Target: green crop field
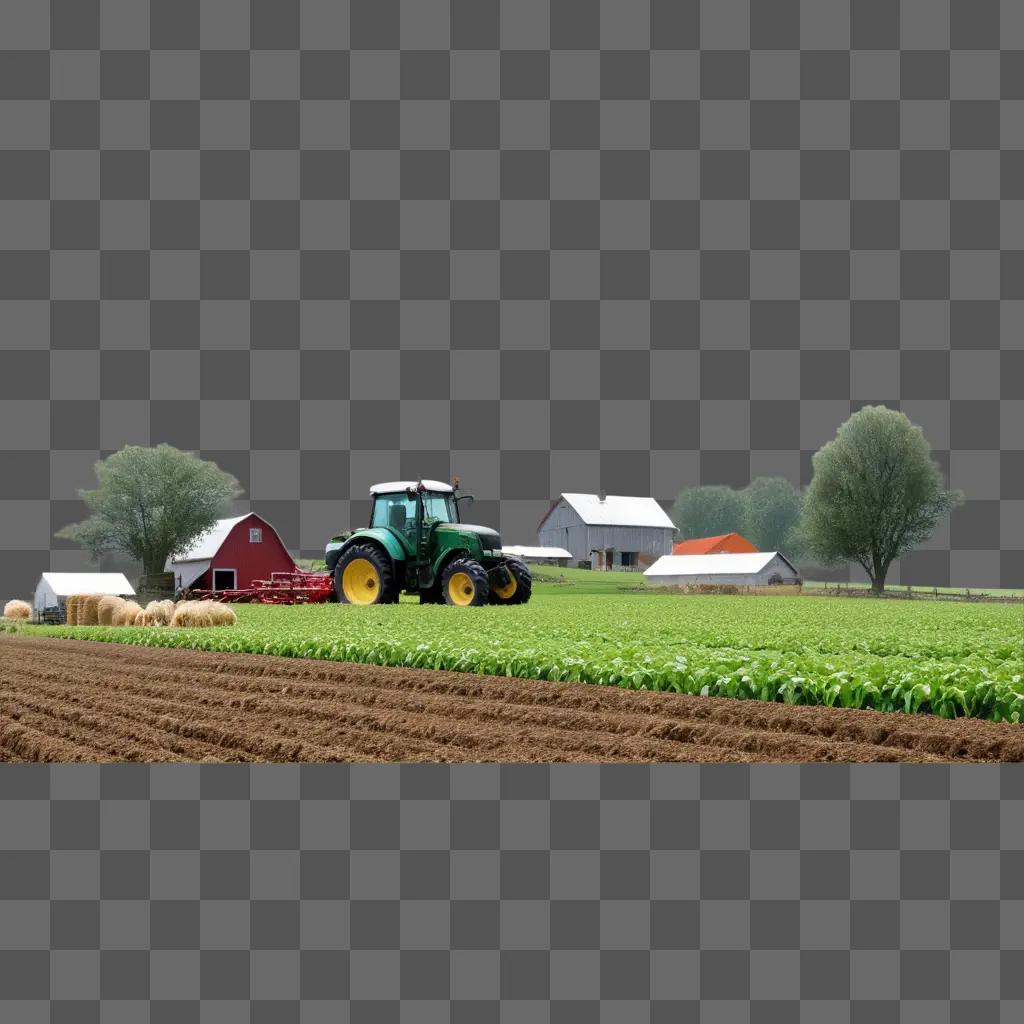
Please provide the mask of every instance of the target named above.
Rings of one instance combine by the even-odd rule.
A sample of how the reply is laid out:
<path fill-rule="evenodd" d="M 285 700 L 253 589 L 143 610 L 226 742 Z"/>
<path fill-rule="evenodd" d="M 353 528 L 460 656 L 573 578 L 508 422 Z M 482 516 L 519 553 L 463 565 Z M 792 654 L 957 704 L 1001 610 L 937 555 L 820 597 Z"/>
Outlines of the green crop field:
<path fill-rule="evenodd" d="M 390 606 L 358 607 L 331 605 L 292 607 L 237 605 L 238 626 L 207 629 L 70 627 L 25 626 L 25 632 L 147 645 L 171 646 L 442 669 L 792 703 L 933 713 L 1019 722 L 1024 714 L 1024 609 L 1020 605 L 849 600 L 844 598 L 673 596 L 644 593 L 639 575 L 582 573 L 539 567 L 539 576 L 565 577 L 563 583 L 537 581 L 534 598 L 527 606 L 466 609 L 418 605 L 414 599 Z"/>

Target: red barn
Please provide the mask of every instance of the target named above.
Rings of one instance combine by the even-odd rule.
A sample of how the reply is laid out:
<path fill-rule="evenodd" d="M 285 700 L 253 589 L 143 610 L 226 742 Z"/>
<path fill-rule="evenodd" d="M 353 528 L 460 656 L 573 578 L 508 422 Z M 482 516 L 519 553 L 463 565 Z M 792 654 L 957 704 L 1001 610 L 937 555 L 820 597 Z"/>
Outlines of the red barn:
<path fill-rule="evenodd" d="M 297 572 L 297 568 L 275 529 L 258 515 L 251 513 L 235 518 L 220 520 L 212 531 L 195 541 L 188 551 L 168 561 L 165 571 L 175 573 L 175 589 L 226 590 L 249 588 L 254 580 L 269 579 L 272 572 Z"/>

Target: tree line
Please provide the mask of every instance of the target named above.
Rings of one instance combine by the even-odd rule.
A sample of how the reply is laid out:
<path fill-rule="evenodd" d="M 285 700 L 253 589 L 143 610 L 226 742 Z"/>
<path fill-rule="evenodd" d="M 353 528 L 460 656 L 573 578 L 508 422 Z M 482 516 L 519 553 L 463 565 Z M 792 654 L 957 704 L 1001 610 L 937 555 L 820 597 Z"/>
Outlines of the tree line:
<path fill-rule="evenodd" d="M 892 563 L 929 538 L 941 518 L 964 499 L 960 492 L 945 489 L 942 473 L 921 430 L 901 412 L 882 406 L 866 406 L 851 416 L 812 458 L 813 476 L 804 490 L 779 477 L 758 477 L 741 490 L 726 486 L 695 487 L 681 490 L 670 513 L 680 539 L 740 533 L 762 551 L 781 551 L 790 558 L 831 567 L 854 562 L 864 569 L 875 592 L 881 592 Z"/>

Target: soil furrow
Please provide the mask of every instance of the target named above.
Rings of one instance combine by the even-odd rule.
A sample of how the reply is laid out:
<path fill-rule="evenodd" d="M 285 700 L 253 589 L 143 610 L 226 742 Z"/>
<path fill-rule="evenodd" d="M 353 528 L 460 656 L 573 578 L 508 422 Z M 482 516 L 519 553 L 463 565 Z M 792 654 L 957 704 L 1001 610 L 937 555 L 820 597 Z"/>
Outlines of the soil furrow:
<path fill-rule="evenodd" d="M 304 699 L 282 701 L 278 686 L 228 702 L 223 693 L 198 683 L 184 705 L 157 699 L 167 694 L 158 681 L 141 682 L 133 678 L 108 684 L 77 683 L 76 690 L 112 688 L 122 694 L 120 716 L 145 721 L 159 729 L 202 739 L 215 746 L 228 744 L 256 755 L 280 759 L 324 759 L 343 736 L 351 743 L 357 733 L 370 738 L 365 744 L 370 751 L 398 756 L 429 756 L 436 760 L 496 758 L 519 752 L 528 729 L 533 743 L 540 743 L 559 760 L 575 760 L 580 754 L 625 760 L 720 760 L 729 749 L 744 750 L 750 737 L 738 730 L 697 728 L 688 739 L 678 735 L 665 740 L 637 716 L 614 721 L 594 713 L 581 714 L 574 708 L 531 708 L 525 705 L 505 705 L 490 699 L 465 698 L 459 705 L 422 692 L 413 696 L 351 687 L 343 704 L 337 691 L 321 690 L 331 700 L 307 700 L 305 688 L 296 688 Z M 305 736 L 305 744 L 252 744 L 222 725 L 214 726 L 209 717 L 198 723 L 198 707 L 209 709 L 214 722 L 237 724 L 237 714 L 225 714 L 225 703 L 239 706 L 251 721 L 293 738 Z M 34 687 L 52 686 L 61 673 L 52 666 L 28 668 Z M 823 746 L 795 743 L 789 745 L 807 755 Z M 146 706 L 138 702 L 141 693 L 154 697 Z M 717 744 L 700 734 L 717 731 Z M 491 723 L 503 723 L 508 727 L 498 733 Z M 382 752 L 381 732 L 390 737 Z M 671 730 L 673 723 L 668 720 L 658 724 Z M 78 692 L 75 699 L 85 700 L 84 693 Z"/>
<path fill-rule="evenodd" d="M 675 761 L 1024 761 L 1024 726 L 973 720 L 786 705 L 415 669 L 4 635 L 0 637 L 0 760 L 384 761 L 513 762 L 517 761 L 650 762 Z"/>
<path fill-rule="evenodd" d="M 336 724 L 365 720 L 336 706 L 339 699 L 389 715 L 389 727 L 410 737 L 426 735 L 423 729 L 408 727 L 391 716 L 400 710 L 427 716 L 436 711 L 447 724 L 453 719 L 502 721 L 539 728 L 556 727 L 574 732 L 574 739 L 567 749 L 580 749 L 575 734 L 583 730 L 622 733 L 643 732 L 653 740 L 756 752 L 763 743 L 754 723 L 734 714 L 735 721 L 703 722 L 692 705 L 682 717 L 696 721 L 662 718 L 652 721 L 636 714 L 609 718 L 602 707 L 603 700 L 579 696 L 575 684 L 549 684 L 551 692 L 539 693 L 536 684 L 524 699 L 514 699 L 519 695 L 502 693 L 506 700 L 494 700 L 501 685 L 467 683 L 463 674 L 458 684 L 418 686 L 412 694 L 398 690 L 394 684 L 381 686 L 376 679 L 361 684 L 342 679 L 332 688 L 296 680 L 284 690 L 295 698 L 281 702 L 280 678 L 266 677 L 265 683 L 255 683 L 250 675 L 226 674 L 230 666 L 222 665 L 214 675 L 213 688 L 204 682 L 190 697 L 191 702 L 219 709 L 225 701 L 250 715 L 303 718 L 303 731 L 310 738 L 331 738 L 318 730 L 310 731 L 317 718 Z M 921 747 L 912 732 L 908 738 L 877 727 L 831 742 L 832 728 L 810 728 L 804 737 L 799 730 L 784 727 L 774 745 L 778 755 L 800 760 L 864 759 L 864 751 L 848 750 L 845 743 L 876 745 L 881 748 L 872 759 L 890 759 L 892 748 L 903 747 L 921 761 L 956 756 L 963 739 L 954 739 L 952 744 L 937 736 L 930 747 Z M 146 681 L 135 679 L 114 684 L 136 694 L 165 695 L 167 683 L 175 681 L 175 675 L 163 666 Z M 674 758 L 682 752 L 654 744 L 649 753 Z M 992 757 L 991 742 L 979 751 L 963 750 L 961 756 Z M 627 703 L 639 704 L 648 694 L 624 693 Z M 552 731 L 540 738 L 553 749 L 559 746 Z M 451 730 L 444 741 L 451 745 L 461 745 L 458 735 Z M 743 708 L 758 718 L 756 703 L 743 701 Z M 453 692 L 463 699 L 456 705 L 448 699 Z M 479 739 L 469 739 L 469 747 L 480 748 Z M 596 711 L 579 713 L 580 703 Z M 776 715 L 770 726 L 785 724 Z M 663 712 L 663 703 L 655 700 L 656 709 Z M 487 745 L 496 750 L 500 742 Z"/>

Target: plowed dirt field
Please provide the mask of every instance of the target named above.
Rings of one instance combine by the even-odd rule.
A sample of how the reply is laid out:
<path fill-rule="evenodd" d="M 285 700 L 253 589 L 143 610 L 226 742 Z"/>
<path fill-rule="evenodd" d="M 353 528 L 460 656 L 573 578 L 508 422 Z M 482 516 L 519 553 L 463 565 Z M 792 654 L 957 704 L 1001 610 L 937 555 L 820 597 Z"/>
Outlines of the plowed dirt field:
<path fill-rule="evenodd" d="M 613 762 L 1024 761 L 1024 726 L 918 716 L 629 691 L 597 686 L 249 655 L 126 646 L 83 641 L 0 635 L 0 761 L 84 761 Z"/>

